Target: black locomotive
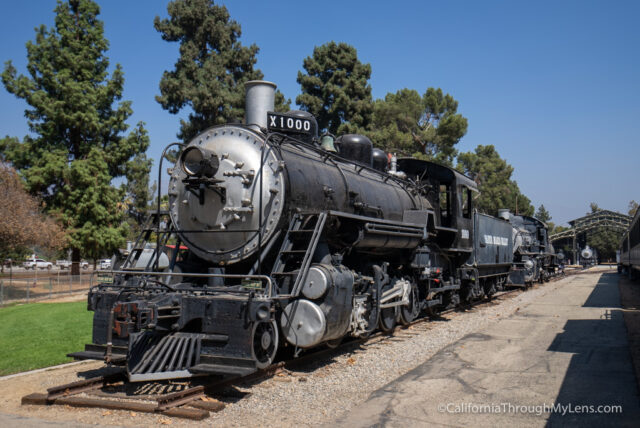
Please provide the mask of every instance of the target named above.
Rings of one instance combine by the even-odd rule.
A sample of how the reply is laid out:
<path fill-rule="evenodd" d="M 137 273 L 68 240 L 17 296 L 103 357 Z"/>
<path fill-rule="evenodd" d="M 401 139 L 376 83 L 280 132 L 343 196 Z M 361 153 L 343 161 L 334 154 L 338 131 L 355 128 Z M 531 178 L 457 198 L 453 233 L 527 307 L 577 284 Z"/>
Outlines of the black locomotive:
<path fill-rule="evenodd" d="M 322 345 L 333 346 L 347 336 L 366 336 L 376 329 L 390 330 L 398 323 L 409 323 L 420 315 L 492 295 L 506 285 L 514 259 L 514 229 L 508 221 L 478 213 L 473 208 L 476 183 L 449 167 L 411 158 L 391 159 L 362 135 L 318 136 L 316 120 L 306 112 L 273 113 L 275 84 L 258 81 L 247 84 L 246 124 L 228 124 L 207 129 L 183 147 L 178 162 L 170 171 L 168 212 L 157 211 L 133 249 L 110 280 L 92 288 L 88 298 L 89 309 L 94 311 L 93 342 L 70 356 L 125 365 L 131 381 L 185 377 L 200 374 L 239 375 L 270 365 L 280 350 L 300 351 Z M 149 250 L 148 241 L 156 241 L 156 250 Z M 176 250 L 166 254 L 162 251 L 169 246 Z"/>
<path fill-rule="evenodd" d="M 529 286 L 535 282 L 542 282 L 547 281 L 557 272 L 563 256 L 556 253 L 548 237 L 548 229 L 545 223 L 534 217 L 529 216 L 515 215 L 505 210 L 499 210 L 498 215 L 511 223 L 513 227 L 513 245 L 514 255 L 513 266 L 508 279 L 509 285 L 522 286 Z"/>

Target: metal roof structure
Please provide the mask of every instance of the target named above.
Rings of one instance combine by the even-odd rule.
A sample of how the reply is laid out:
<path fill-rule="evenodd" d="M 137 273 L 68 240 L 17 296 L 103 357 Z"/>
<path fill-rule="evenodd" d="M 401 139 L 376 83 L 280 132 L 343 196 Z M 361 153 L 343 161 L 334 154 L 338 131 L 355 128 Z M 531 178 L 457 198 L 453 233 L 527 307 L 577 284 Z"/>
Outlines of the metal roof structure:
<path fill-rule="evenodd" d="M 607 210 L 601 210 L 568 222 L 572 228 L 565 231 L 550 235 L 549 238 L 551 242 L 570 238 L 574 239 L 579 234 L 585 233 L 600 228 L 611 228 L 624 233 L 629 227 L 633 217 L 620 213 Z"/>

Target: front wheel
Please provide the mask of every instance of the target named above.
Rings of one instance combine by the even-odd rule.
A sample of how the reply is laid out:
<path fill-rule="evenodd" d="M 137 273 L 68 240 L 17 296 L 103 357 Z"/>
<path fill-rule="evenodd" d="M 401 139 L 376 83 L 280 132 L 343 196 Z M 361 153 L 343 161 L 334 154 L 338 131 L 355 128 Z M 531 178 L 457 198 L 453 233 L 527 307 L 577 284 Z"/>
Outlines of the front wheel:
<path fill-rule="evenodd" d="M 267 367 L 274 361 L 278 348 L 278 340 L 279 342 L 278 328 L 274 319 L 270 321 L 260 322 L 253 323 L 252 335 L 253 339 L 252 344 L 252 353 L 258 369 L 262 369 Z"/>
<path fill-rule="evenodd" d="M 52 265 L 47 265 L 46 269 L 50 271 L 52 269 Z"/>

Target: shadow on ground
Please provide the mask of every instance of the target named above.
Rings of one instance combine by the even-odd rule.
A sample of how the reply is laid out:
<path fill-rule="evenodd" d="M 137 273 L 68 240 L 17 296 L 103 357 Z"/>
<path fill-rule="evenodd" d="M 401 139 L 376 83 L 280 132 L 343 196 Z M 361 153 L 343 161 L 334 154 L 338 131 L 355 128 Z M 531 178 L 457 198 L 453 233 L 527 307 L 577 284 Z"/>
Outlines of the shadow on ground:
<path fill-rule="evenodd" d="M 573 354 L 555 404 L 572 409 L 565 414 L 553 412 L 547 422 L 547 427 L 564 426 L 636 426 L 640 416 L 639 395 L 629 351 L 623 316 L 620 306 L 620 296 L 618 288 L 618 274 L 605 272 L 585 302 L 583 307 L 594 308 L 608 308 L 600 319 L 571 319 L 566 322 L 563 332 L 558 334 L 547 350 L 554 352 L 564 352 Z M 603 406 L 622 406 L 622 411 L 608 408 Z"/>

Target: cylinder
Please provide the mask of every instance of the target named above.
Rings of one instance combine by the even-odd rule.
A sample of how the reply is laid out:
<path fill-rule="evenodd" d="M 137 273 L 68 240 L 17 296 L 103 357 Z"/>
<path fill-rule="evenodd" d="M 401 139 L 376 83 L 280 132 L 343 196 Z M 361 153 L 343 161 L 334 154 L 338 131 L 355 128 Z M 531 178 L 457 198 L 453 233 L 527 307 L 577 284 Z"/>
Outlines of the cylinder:
<path fill-rule="evenodd" d="M 308 297 L 293 301 L 286 306 L 281 317 L 281 323 L 283 334 L 289 343 L 302 348 L 312 347 L 323 342 L 340 338 L 348 331 L 351 320 L 354 276 L 352 272 L 344 266 L 335 266 L 323 264 L 315 264 L 311 269 L 302 290 L 303 296 Z"/>
<path fill-rule="evenodd" d="M 275 99 L 275 93 L 277 85 L 271 82 L 265 81 L 250 81 L 245 83 L 246 95 L 245 118 L 246 124 L 256 130 L 267 127 L 267 111 L 274 111 Z"/>

